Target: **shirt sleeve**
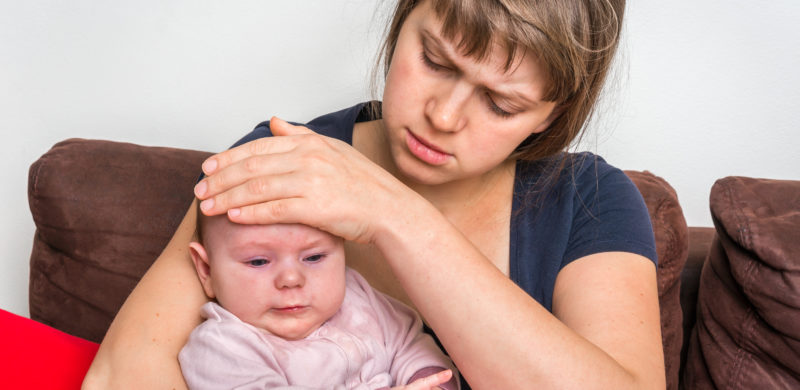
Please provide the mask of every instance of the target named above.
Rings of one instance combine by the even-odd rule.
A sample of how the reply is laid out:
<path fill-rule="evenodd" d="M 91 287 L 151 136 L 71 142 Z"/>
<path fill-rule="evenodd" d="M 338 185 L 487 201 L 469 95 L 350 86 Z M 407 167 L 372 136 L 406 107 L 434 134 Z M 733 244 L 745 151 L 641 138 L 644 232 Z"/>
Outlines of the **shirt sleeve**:
<path fill-rule="evenodd" d="M 591 254 L 615 251 L 634 253 L 647 258 L 657 264 L 657 258 L 654 235 L 648 210 L 641 194 L 631 180 L 620 170 L 608 164 L 600 157 L 589 155 L 582 162 L 573 181 L 574 188 L 573 209 L 574 214 L 569 239 L 563 261 L 562 267 L 575 260 Z"/>

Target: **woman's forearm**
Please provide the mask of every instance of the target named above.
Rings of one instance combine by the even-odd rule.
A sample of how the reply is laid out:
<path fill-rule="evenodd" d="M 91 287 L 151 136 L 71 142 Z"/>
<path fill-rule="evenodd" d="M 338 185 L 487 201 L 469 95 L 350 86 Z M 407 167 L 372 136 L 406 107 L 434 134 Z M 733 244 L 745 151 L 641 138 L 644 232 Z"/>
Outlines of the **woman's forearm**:
<path fill-rule="evenodd" d="M 637 347 L 627 347 L 612 343 L 597 343 L 607 348 L 601 348 L 557 318 L 518 287 L 485 257 L 453 226 L 438 211 L 421 206 L 420 212 L 411 212 L 410 202 L 403 202 L 404 208 L 393 220 L 388 218 L 375 243 L 379 248 L 411 299 L 437 334 L 464 376 L 475 389 L 506 388 L 644 388 L 650 385 L 658 386 L 660 374 L 663 381 L 663 362 L 659 375 L 658 358 L 645 362 L 637 357 L 661 354 L 658 332 L 657 299 L 655 303 L 655 318 L 649 317 L 649 329 L 655 328 L 657 332 L 642 331 L 646 339 Z M 628 324 L 621 320 L 615 330 L 599 332 L 604 336 L 609 333 L 624 333 Z M 638 339 L 634 335 L 630 342 L 635 343 Z"/>
<path fill-rule="evenodd" d="M 196 207 L 193 203 L 168 245 L 146 273 L 122 306 L 106 334 L 84 382 L 83 388 L 94 389 L 129 388 L 157 388 L 178 389 L 186 387 L 178 364 L 177 355 L 194 327 L 200 322 L 199 308 L 206 300 L 195 273 L 188 251 L 188 245 L 195 232 Z"/>

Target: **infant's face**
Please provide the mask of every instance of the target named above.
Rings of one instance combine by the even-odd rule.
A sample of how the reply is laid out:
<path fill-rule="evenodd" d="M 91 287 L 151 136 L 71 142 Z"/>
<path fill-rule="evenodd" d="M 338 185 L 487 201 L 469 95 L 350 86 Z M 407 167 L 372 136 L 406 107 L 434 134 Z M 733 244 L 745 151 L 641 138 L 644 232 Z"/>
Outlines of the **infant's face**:
<path fill-rule="evenodd" d="M 207 227 L 206 249 L 210 260 L 210 276 L 208 282 L 219 304 L 245 322 L 264 329 L 280 337 L 291 340 L 302 339 L 314 331 L 338 311 L 345 295 L 345 258 L 342 240 L 325 232 L 303 225 L 240 225 L 231 223 L 224 217 L 210 222 Z"/>

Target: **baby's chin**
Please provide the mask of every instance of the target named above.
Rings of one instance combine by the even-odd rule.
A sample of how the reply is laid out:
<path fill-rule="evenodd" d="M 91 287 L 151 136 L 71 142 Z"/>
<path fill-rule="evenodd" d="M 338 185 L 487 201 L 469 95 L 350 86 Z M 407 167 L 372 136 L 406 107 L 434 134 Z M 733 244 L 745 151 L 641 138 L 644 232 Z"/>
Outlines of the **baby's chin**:
<path fill-rule="evenodd" d="M 319 328 L 318 326 L 311 328 L 300 329 L 284 330 L 277 330 L 271 331 L 267 329 L 268 332 L 281 338 L 290 341 L 296 341 L 301 340 L 306 338 Z"/>
<path fill-rule="evenodd" d="M 298 324 L 290 326 L 277 326 L 274 324 L 268 324 L 260 323 L 262 324 L 248 322 L 249 324 L 261 329 L 273 335 L 289 341 L 295 341 L 304 339 L 316 331 L 322 324 Z"/>

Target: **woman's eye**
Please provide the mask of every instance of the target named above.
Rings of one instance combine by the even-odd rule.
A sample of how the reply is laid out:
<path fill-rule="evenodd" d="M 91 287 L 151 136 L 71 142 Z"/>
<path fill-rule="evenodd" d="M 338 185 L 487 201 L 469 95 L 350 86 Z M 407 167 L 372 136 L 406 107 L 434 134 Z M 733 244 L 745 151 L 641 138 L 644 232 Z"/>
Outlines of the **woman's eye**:
<path fill-rule="evenodd" d="M 313 263 L 321 261 L 325 256 L 324 254 L 317 254 L 305 258 L 304 261 Z"/>
<path fill-rule="evenodd" d="M 444 71 L 448 70 L 448 68 L 435 62 L 431 60 L 425 52 L 424 49 L 421 54 L 421 59 L 424 64 L 429 68 L 434 71 Z"/>
<path fill-rule="evenodd" d="M 248 264 L 255 267 L 260 267 L 265 265 L 268 264 L 268 260 L 264 259 L 254 259 L 249 261 L 248 260 Z"/>
<path fill-rule="evenodd" d="M 486 97 L 489 107 L 493 113 L 501 117 L 505 118 L 510 117 L 514 114 L 503 109 L 496 104 L 489 94 L 487 94 Z"/>

